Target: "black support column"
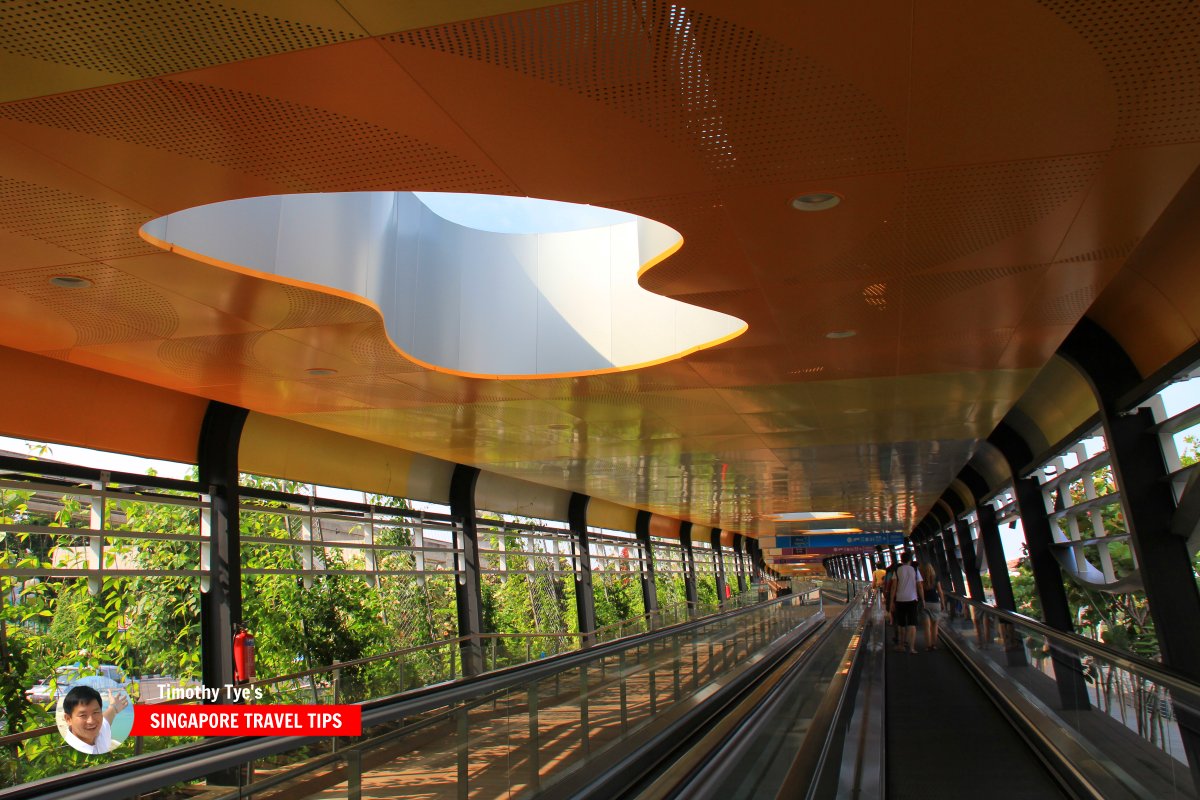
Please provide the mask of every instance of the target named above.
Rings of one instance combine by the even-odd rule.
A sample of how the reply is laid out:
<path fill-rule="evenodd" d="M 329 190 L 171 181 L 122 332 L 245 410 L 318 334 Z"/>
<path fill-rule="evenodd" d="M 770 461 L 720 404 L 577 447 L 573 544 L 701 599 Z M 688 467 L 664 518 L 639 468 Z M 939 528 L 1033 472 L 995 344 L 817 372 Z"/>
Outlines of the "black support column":
<path fill-rule="evenodd" d="M 469 676 L 481 674 L 484 670 L 483 648 L 480 635 L 483 631 L 480 560 L 476 519 L 475 489 L 480 469 L 459 464 L 455 466 L 451 481 L 449 503 L 452 515 L 457 518 L 456 547 L 461 549 L 461 571 L 455 582 L 458 634 L 463 639 L 460 646 L 463 674 Z"/>
<path fill-rule="evenodd" d="M 734 534 L 733 539 L 733 547 L 735 555 L 735 563 L 737 570 L 737 577 L 739 593 L 743 593 L 747 591 L 744 538 L 741 534 Z"/>
<path fill-rule="evenodd" d="M 692 523 L 684 520 L 680 524 L 679 533 L 680 543 L 683 555 L 685 584 L 685 593 L 689 614 L 694 614 L 698 607 L 698 596 L 696 582 L 696 571 L 691 539 L 692 531 Z"/>
<path fill-rule="evenodd" d="M 964 518 L 955 520 L 955 530 L 959 545 L 965 576 L 971 599 L 981 603 L 985 601 L 985 594 L 980 572 L 980 567 L 977 561 L 976 548 L 972 538 L 969 524 Z"/>
<path fill-rule="evenodd" d="M 241 434 L 248 413 L 245 409 L 213 401 L 209 403 L 201 428 L 197 457 L 199 482 L 211 499 L 206 522 L 210 539 L 205 567 L 209 570 L 206 588 L 202 585 L 201 608 L 201 667 L 204 686 L 217 688 L 234 684 L 233 639 L 235 627 L 242 622 L 242 588 L 241 579 L 238 452 Z M 227 702 L 223 692 L 216 702 Z"/>
<path fill-rule="evenodd" d="M 724 561 L 721 546 L 721 528 L 714 528 L 711 533 L 710 538 L 714 561 L 714 572 L 718 597 L 718 605 L 723 608 L 726 604 L 726 578 Z"/>
<path fill-rule="evenodd" d="M 1035 478 L 1019 477 L 1032 459 L 1032 451 L 1012 427 L 1002 422 L 989 438 L 1008 462 L 1013 475 L 1014 498 L 1025 535 L 1026 547 L 1045 623 L 1062 632 L 1073 633 L 1074 628 L 1061 570 L 1052 550 L 1053 538 L 1041 487 Z M 1088 709 L 1090 704 L 1079 657 L 1061 652 L 1056 647 L 1051 653 L 1060 699 L 1065 709 Z"/>
<path fill-rule="evenodd" d="M 953 590 L 960 595 L 966 595 L 963 571 L 957 553 L 955 535 L 958 525 L 963 524 L 957 518 L 940 534 L 943 540 L 943 544 L 947 559 Z"/>
<path fill-rule="evenodd" d="M 985 503 L 977 507 L 979 533 L 983 544 L 996 607 L 1008 611 L 1015 611 L 1015 601 L 996 518 L 995 509 L 991 504 Z"/>
<path fill-rule="evenodd" d="M 1141 384 L 1141 376 L 1127 353 L 1115 339 L 1098 325 L 1084 317 L 1062 345 L 1058 353 L 1076 366 L 1088 381 L 1096 397 L 1116 484 L 1121 494 L 1132 546 L 1136 555 L 1164 664 L 1186 675 L 1191 680 L 1200 682 L 1200 599 L 1186 539 L 1170 533 L 1175 504 L 1151 410 L 1142 407 L 1128 412 L 1129 395 Z M 1195 782 L 1200 786 L 1200 722 L 1192 712 L 1176 707 L 1182 738 Z"/>
<path fill-rule="evenodd" d="M 573 493 L 569 501 L 568 516 L 568 525 L 571 531 L 575 550 L 575 584 L 577 619 L 583 646 L 589 646 L 594 643 L 596 622 L 592 569 L 587 528 L 587 507 L 591 497 L 578 493 Z"/>
<path fill-rule="evenodd" d="M 644 611 L 648 616 L 650 627 L 655 629 L 659 623 L 659 614 L 652 545 L 650 535 L 651 512 L 642 510 L 637 512 L 635 527 L 635 533 L 642 555 L 641 583 Z"/>
<path fill-rule="evenodd" d="M 977 507 L 980 537 L 983 543 L 996 607 L 1008 611 L 1015 611 L 1015 600 L 1004 554 L 994 507 L 986 503 Z M 999 629 L 1008 665 L 1020 665 L 1026 662 L 1024 649 L 1015 636 L 1010 625 L 1001 622 Z"/>

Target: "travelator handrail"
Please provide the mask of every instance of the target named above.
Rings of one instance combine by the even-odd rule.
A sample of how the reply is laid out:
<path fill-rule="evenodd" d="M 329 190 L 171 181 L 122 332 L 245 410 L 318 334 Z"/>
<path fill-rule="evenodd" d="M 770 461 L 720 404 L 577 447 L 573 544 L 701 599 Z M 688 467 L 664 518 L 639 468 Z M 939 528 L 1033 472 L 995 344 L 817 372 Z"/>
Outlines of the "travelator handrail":
<path fill-rule="evenodd" d="M 235 768 L 245 763 L 316 743 L 330 737 L 314 736 L 306 737 L 241 737 L 215 738 L 173 749 L 156 752 L 0 790 L 0 800 L 99 800 L 138 795 L 199 777 Z M 481 696 L 489 696 L 529 682 L 541 680 L 626 650 L 777 605 L 802 600 L 820 592 L 818 586 L 800 595 L 790 595 L 738 608 L 562 654 L 447 683 L 431 685 L 361 703 L 363 730 L 445 707 L 468 703 Z"/>
<path fill-rule="evenodd" d="M 267 687 L 290 681 L 310 680 L 325 675 L 374 663 L 401 658 L 405 656 L 453 646 L 472 641 L 472 637 L 451 637 L 348 661 L 339 661 L 301 671 L 254 680 L 242 685 L 246 687 Z M 595 639 L 613 631 L 622 632 L 627 627 L 640 623 L 652 624 L 655 620 L 664 618 L 669 613 L 679 615 L 688 613 L 689 607 L 684 603 L 662 609 L 657 612 L 644 614 L 596 628 L 591 634 Z M 489 632 L 479 634 L 477 638 L 483 641 L 523 640 L 550 639 L 558 640 L 569 639 L 583 641 L 585 634 L 566 632 Z M 0 747 L 13 747 L 26 741 L 57 733 L 57 725 L 49 725 L 0 736 Z M 750 593 L 746 591 L 727 600 L 728 611 L 754 605 L 746 601 Z M 178 705 L 193 704 L 200 701 L 140 698 L 139 703 L 152 704 L 168 702 Z M 449 659 L 450 669 L 448 680 L 457 680 L 453 656 Z M 709 614 L 696 620 L 713 620 L 717 614 Z M 433 686 L 446 682 L 440 680 L 426 685 Z M 618 641 L 623 635 L 608 642 Z M 552 656 L 542 656 L 539 660 Z M 499 670 L 492 669 L 489 674 Z M 536 660 L 531 658 L 526 663 Z"/>
<path fill-rule="evenodd" d="M 1132 672 L 1139 674 L 1172 691 L 1184 693 L 1200 700 L 1200 683 L 1172 669 L 1166 665 L 1126 651 L 1120 650 L 1072 632 L 1065 632 L 1052 627 L 1043 622 L 1016 612 L 1005 610 L 954 592 L 945 592 L 946 597 L 962 602 L 965 607 L 974 607 L 1007 623 L 1034 630 L 1073 656 L 1073 651 L 1081 651 Z"/>
<path fill-rule="evenodd" d="M 685 776 L 663 782 L 671 785 L 669 796 L 718 797 L 721 787 L 744 769 L 748 754 L 761 745 L 762 737 L 769 735 L 770 721 L 779 717 L 781 709 L 795 690 L 795 684 L 844 618 L 857 608 L 864 610 L 829 685 L 809 724 L 808 731 L 787 772 L 780 790 L 774 796 L 780 798 L 819 797 L 825 785 L 818 780 L 835 768 L 835 729 L 845 727 L 864 653 L 864 631 L 877 622 L 871 615 L 875 608 L 873 590 L 868 583 L 858 582 L 862 589 L 849 597 L 847 606 L 808 649 L 788 662 L 780 663 L 774 674 L 766 677 L 747 698 L 744 711 L 693 760 L 700 763 Z M 653 796 L 664 796 L 664 791 L 656 791 Z"/>

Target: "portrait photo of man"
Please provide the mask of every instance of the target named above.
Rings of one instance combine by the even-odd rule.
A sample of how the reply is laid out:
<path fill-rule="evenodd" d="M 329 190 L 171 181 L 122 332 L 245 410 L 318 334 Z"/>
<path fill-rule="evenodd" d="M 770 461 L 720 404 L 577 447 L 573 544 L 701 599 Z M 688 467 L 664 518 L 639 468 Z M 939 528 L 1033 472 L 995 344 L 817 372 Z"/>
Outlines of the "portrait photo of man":
<path fill-rule="evenodd" d="M 75 749 L 86 754 L 101 754 L 109 752 L 122 743 L 124 737 L 115 739 L 112 730 L 113 719 L 129 706 L 129 699 L 124 690 L 108 690 L 105 697 L 96 688 L 80 684 L 71 688 L 60 701 L 60 713 L 65 726 L 60 724 L 59 728 L 66 742 Z"/>

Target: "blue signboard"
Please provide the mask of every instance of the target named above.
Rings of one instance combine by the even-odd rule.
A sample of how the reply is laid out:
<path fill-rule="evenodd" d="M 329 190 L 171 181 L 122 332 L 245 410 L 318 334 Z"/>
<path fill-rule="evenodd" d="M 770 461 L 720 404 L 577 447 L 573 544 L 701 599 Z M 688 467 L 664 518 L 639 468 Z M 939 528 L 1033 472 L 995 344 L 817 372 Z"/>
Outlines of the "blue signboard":
<path fill-rule="evenodd" d="M 884 532 L 882 533 L 829 534 L 812 534 L 775 537 L 775 546 L 785 548 L 865 547 L 899 545 L 904 543 L 904 535 L 899 532 Z"/>

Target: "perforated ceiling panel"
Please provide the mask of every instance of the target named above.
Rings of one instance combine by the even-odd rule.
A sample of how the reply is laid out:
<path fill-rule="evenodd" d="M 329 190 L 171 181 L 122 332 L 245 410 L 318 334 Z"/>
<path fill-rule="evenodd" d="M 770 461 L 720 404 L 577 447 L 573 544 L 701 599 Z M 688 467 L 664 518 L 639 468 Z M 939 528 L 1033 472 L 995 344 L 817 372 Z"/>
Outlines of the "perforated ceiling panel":
<path fill-rule="evenodd" d="M 270 180 L 292 191 L 334 191 L 407 188 L 437 188 L 449 191 L 507 193 L 511 185 L 492 171 L 407 134 L 327 110 L 254 93 L 182 81 L 157 79 L 104 87 L 66 95 L 17 102 L 0 106 L 0 118 L 101 136 L 171 152 Z"/>
<path fill-rule="evenodd" d="M 157 356 L 178 378 L 194 385 L 216 385 L 236 383 L 241 380 L 262 380 L 274 377 L 271 371 L 257 359 L 253 349 L 264 333 L 258 332 L 244 335 L 200 336 L 165 341 L 158 347 Z"/>
<path fill-rule="evenodd" d="M 363 35 L 351 29 L 337 30 L 203 0 L 89 0 L 85 2 L 63 2 L 59 0 L 4 0 L 0 5 L 0 49 L 57 64 L 142 77 L 178 72 L 206 66 L 346 41 Z M 278 4 L 285 13 L 287 4 Z"/>
<path fill-rule="evenodd" d="M 1082 192 L 1094 178 L 1103 160 L 1098 153 L 1049 159 L 974 166 L 917 173 L 910 180 L 907 193 L 906 269 L 918 269 L 935 265 L 978 251 L 1013 234 L 1031 227 L 1072 199 L 1082 200 Z"/>
<path fill-rule="evenodd" d="M 1040 4 L 1053 12 L 1093 47 L 1106 68 L 1117 95 L 1118 146 L 1137 146 L 1193 141 L 1200 136 L 1200 60 L 1195 56 L 1200 50 L 1200 14 L 1192 0 L 1134 0 L 1118 3 L 1099 3 L 1086 0 L 1039 0 Z"/>
<path fill-rule="evenodd" d="M 891 119 L 870 97 L 819 62 L 785 46 L 762 33 L 675 3 L 619 0 L 594 0 L 395 35 L 390 40 L 485 62 L 575 91 L 632 117 L 659 134 L 689 148 L 719 181 L 730 184 L 891 170 L 903 166 L 903 145 L 899 122 Z"/>
<path fill-rule="evenodd" d="M 146 219 L 146 212 L 126 208 L 71 192 L 0 175 L 0 228 L 54 245 L 91 259 L 115 258 L 153 253 L 155 249 L 138 238 L 135 232 Z"/>
<path fill-rule="evenodd" d="M 103 264 L 78 264 L 66 271 L 57 267 L 48 267 L 0 272 L 0 287 L 16 292 L 67 321 L 75 331 L 75 345 L 82 346 L 153 339 L 171 336 L 178 326 L 178 315 L 168 299 L 151 285 Z M 89 281 L 91 285 L 83 288 L 65 289 L 51 284 L 50 279 L 64 273 Z"/>

